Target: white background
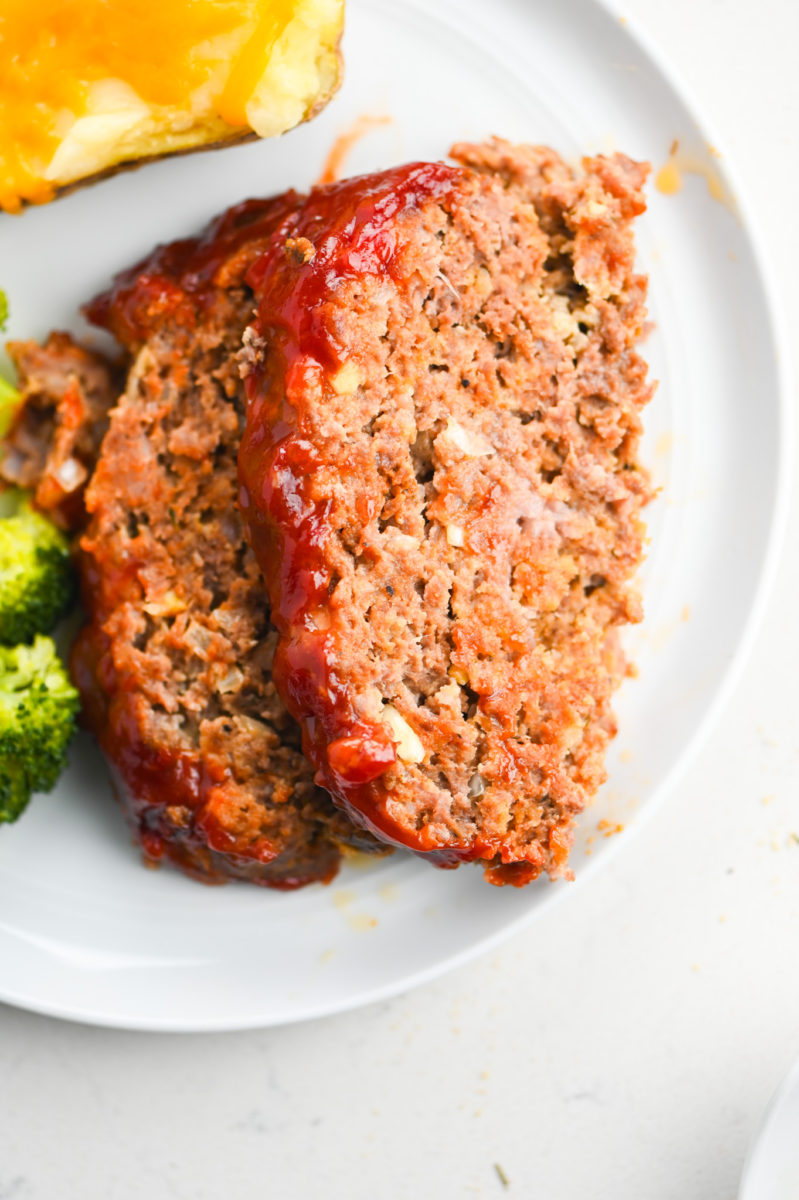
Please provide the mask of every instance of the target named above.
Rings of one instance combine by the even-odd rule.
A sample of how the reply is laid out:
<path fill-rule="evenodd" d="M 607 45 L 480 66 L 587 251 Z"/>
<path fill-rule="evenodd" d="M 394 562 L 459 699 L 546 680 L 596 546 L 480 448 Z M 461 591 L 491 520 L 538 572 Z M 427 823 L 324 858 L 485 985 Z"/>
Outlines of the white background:
<path fill-rule="evenodd" d="M 147 1200 L 267 1197 L 272 1200 L 519 1196 L 542 1200 L 733 1200 L 746 1146 L 772 1090 L 799 1050 L 799 803 L 799 716 L 794 679 L 799 671 L 799 549 L 788 540 L 772 601 L 751 662 L 719 727 L 678 789 L 624 852 L 595 880 L 493 955 L 408 996 L 342 1017 L 260 1033 L 190 1036 L 128 1034 L 78 1027 L 0 1007 L 0 1200 Z M 799 4 L 788 0 L 628 0 L 627 9 L 671 59 L 713 121 L 739 170 L 776 269 L 791 329 L 798 328 L 799 206 Z"/>

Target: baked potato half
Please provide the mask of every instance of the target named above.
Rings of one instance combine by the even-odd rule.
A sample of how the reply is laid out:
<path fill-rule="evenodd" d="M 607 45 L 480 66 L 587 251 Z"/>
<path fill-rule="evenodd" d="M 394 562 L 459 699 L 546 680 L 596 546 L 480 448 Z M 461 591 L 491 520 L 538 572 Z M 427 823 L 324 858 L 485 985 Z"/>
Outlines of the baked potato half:
<path fill-rule="evenodd" d="M 0 208 L 15 213 L 28 203 L 46 203 L 61 191 L 147 159 L 282 133 L 316 113 L 337 89 L 341 71 L 339 44 L 344 18 L 344 0 L 35 0 L 4 0 L 0 6 L 0 42 L 4 51 L 4 68 L 0 75 Z"/>

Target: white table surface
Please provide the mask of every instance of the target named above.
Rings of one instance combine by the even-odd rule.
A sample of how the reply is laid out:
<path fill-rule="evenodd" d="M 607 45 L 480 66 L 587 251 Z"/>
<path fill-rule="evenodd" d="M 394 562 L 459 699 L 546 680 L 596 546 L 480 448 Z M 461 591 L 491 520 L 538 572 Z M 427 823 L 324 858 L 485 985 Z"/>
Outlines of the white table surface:
<path fill-rule="evenodd" d="M 0 1200 L 236 1200 L 240 1198 L 353 1200 L 504 1195 L 553 1200 L 732 1200 L 750 1136 L 774 1087 L 799 1051 L 799 729 L 796 679 L 799 674 L 799 546 L 786 546 L 776 588 L 752 658 L 719 726 L 679 788 L 627 849 L 593 882 L 494 954 L 410 995 L 352 1014 L 285 1029 L 233 1035 L 175 1036 L 128 1034 L 61 1023 L 0 1006 Z M 627 0 L 627 9 L 676 64 L 735 159 L 772 256 L 791 328 L 799 328 L 799 60 L 799 2 L 785 0 Z"/>

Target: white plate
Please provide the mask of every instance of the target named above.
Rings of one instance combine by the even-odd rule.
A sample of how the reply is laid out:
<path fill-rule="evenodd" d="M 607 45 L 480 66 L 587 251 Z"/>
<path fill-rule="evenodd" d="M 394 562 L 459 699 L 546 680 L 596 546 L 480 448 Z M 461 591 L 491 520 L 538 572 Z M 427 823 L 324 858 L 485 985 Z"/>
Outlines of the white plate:
<path fill-rule="evenodd" d="M 770 1101 L 760 1128 L 754 1138 L 747 1157 L 742 1176 L 738 1200 L 794 1200 L 799 1194 L 799 1139 L 796 1134 L 799 1129 L 799 1062 L 796 1062 Z"/>
<path fill-rule="evenodd" d="M 629 639 L 641 676 L 625 685 L 617 706 L 622 732 L 612 752 L 610 782 L 581 825 L 572 865 L 583 884 L 654 808 L 707 730 L 736 676 L 760 612 L 785 510 L 787 391 L 775 323 L 758 251 L 738 205 L 727 207 L 709 192 L 734 193 L 724 162 L 708 150 L 709 136 L 664 68 L 624 21 L 592 0 L 350 0 L 345 48 L 348 78 L 335 102 L 313 123 L 275 142 L 157 164 L 16 218 L 2 217 L 2 282 L 11 296 L 13 336 L 42 336 L 53 326 L 75 326 L 75 307 L 157 242 L 186 234 L 235 200 L 312 183 L 336 135 L 365 112 L 394 118 L 358 144 L 347 166 L 355 171 L 444 154 L 451 141 L 499 133 L 512 139 L 549 142 L 569 156 L 617 147 L 662 166 L 673 139 L 717 180 L 710 191 L 701 176 L 689 176 L 679 196 L 652 195 L 639 235 L 641 267 L 651 273 L 651 310 L 657 326 L 647 349 L 660 390 L 648 414 L 647 455 L 664 495 L 649 512 L 653 547 L 645 569 L 646 621 Z M 575 890 L 573 885 L 540 882 L 524 891 L 491 888 L 474 868 L 444 873 L 404 857 L 343 873 L 334 885 L 285 896 L 245 886 L 206 889 L 168 870 L 142 870 L 108 788 L 101 760 L 82 743 L 58 792 L 37 800 L 17 826 L 0 830 L 0 998 L 47 1013 L 122 1027 L 181 1030 L 229 1029 L 287 1022 L 348 1008 L 406 989 L 485 949 Z M 601 819 L 626 830 L 607 839 L 596 828 Z"/>

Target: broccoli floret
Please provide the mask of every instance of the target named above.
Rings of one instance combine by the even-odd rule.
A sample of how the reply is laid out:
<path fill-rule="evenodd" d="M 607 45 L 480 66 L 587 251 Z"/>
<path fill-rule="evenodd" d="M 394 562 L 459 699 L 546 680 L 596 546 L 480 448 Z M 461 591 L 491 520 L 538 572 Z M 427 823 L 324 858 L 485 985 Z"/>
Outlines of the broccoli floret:
<path fill-rule="evenodd" d="M 74 592 L 74 578 L 68 544 L 62 533 L 46 518 L 33 510 L 25 493 L 10 491 L 0 495 L 0 642 L 9 645 L 30 641 L 35 634 L 48 632 L 70 604 Z"/>
<path fill-rule="evenodd" d="M 2 376 L 0 376 L 0 437 L 4 437 L 9 431 L 22 401 L 22 397 L 16 388 Z"/>
<path fill-rule="evenodd" d="M 18 391 L 4 378 L 0 375 L 0 436 L 5 436 L 9 429 L 21 401 L 21 397 Z M 4 331 L 8 318 L 9 310 L 7 298 L 4 292 L 0 288 L 0 332 Z"/>
<path fill-rule="evenodd" d="M 67 748 L 75 730 L 79 699 L 51 638 L 38 635 L 33 644 L 0 648 L 0 823 L 16 821 L 25 808 L 32 793 L 52 790 L 65 764 Z"/>

